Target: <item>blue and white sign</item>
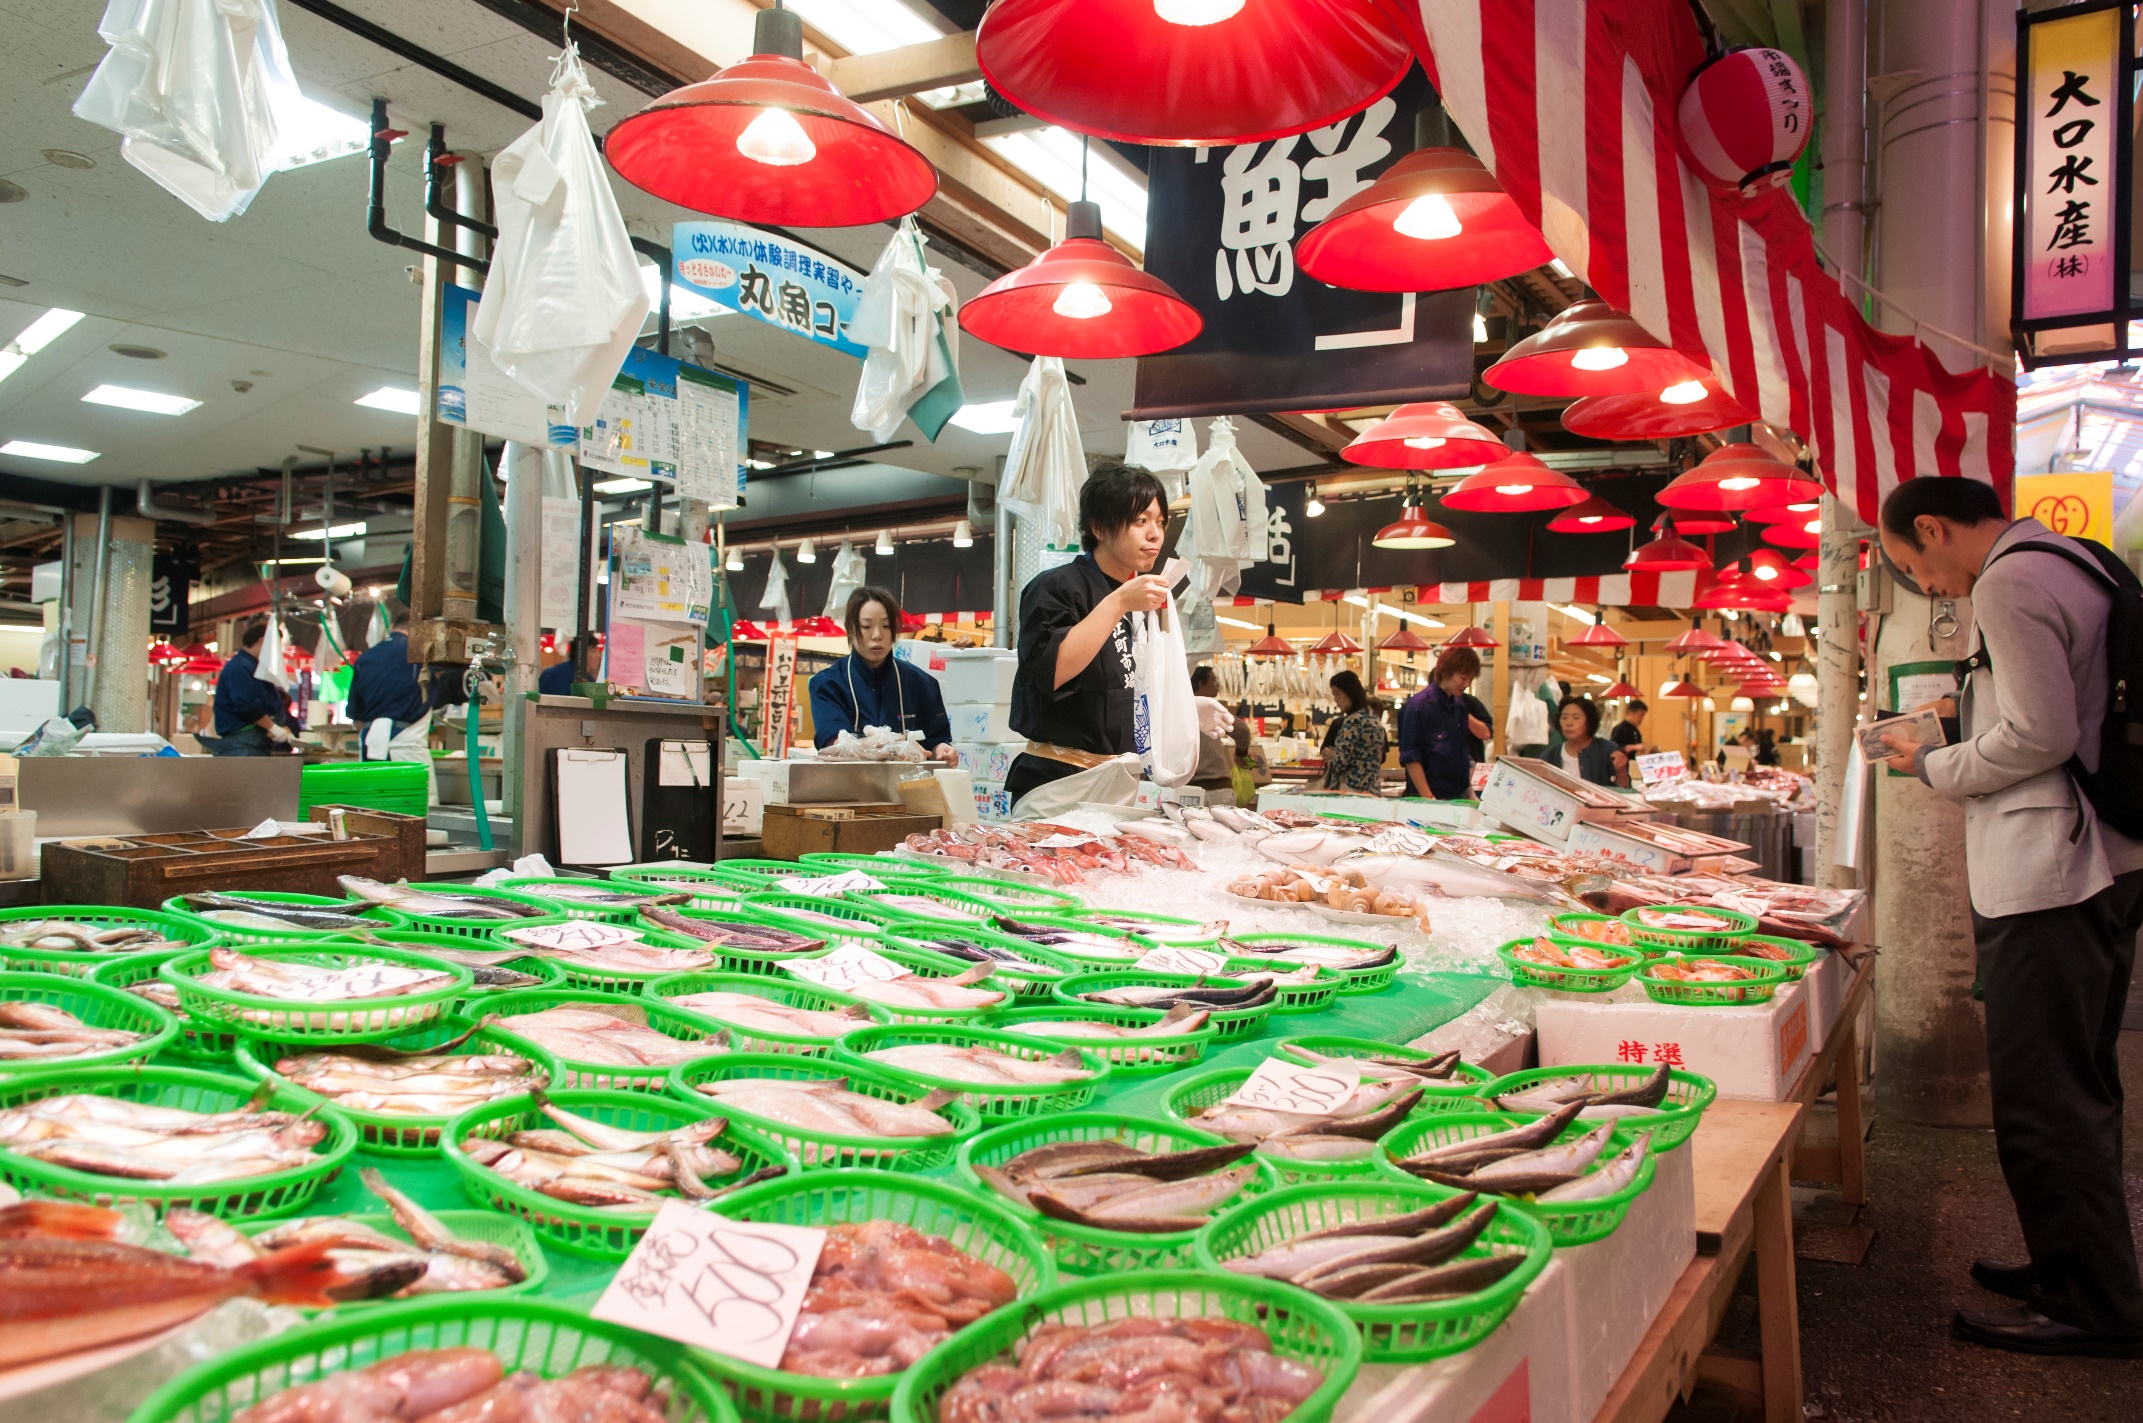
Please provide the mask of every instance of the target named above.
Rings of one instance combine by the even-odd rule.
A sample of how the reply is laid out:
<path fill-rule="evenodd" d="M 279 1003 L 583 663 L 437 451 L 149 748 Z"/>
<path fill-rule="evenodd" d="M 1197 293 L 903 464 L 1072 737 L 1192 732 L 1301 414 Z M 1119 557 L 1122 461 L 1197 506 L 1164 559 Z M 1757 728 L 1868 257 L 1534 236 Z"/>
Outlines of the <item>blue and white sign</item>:
<path fill-rule="evenodd" d="M 499 370 L 488 350 L 470 334 L 481 292 L 448 283 L 444 289 L 440 315 L 441 322 L 436 415 L 440 420 L 500 438 L 541 446 L 571 448 L 578 440 L 578 430 L 565 420 L 563 407 L 550 406 Z"/>
<path fill-rule="evenodd" d="M 866 274 L 793 239 L 739 223 L 718 220 L 675 224 L 672 239 L 676 284 L 732 310 L 863 360 L 868 349 L 849 338 L 847 330 L 855 315 Z"/>

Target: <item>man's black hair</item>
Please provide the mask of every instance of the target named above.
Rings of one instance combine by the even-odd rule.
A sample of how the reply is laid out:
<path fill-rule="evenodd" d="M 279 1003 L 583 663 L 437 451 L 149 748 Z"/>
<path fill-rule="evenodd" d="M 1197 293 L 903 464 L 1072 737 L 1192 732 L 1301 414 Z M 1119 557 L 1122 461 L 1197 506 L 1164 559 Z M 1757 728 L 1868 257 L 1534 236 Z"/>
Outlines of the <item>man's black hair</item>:
<path fill-rule="evenodd" d="M 1965 525 L 1976 525 L 1989 520 L 2007 522 L 2008 514 L 1991 484 L 1963 477 L 1917 477 L 1900 482 L 1881 505 L 1880 520 L 1883 531 L 1917 551 L 1924 546 L 1914 524 L 1919 516 L 1930 516 Z"/>
<path fill-rule="evenodd" d="M 1158 500 L 1165 516 L 1168 495 L 1154 474 L 1140 466 L 1112 462 L 1094 470 L 1080 491 L 1079 526 L 1083 549 L 1091 555 L 1100 542 L 1134 523 L 1139 516 Z"/>
<path fill-rule="evenodd" d="M 241 631 L 239 641 L 242 649 L 250 649 L 258 645 L 264 637 L 267 624 L 263 621 L 250 624 Z"/>
<path fill-rule="evenodd" d="M 1190 672 L 1190 684 L 1194 693 L 1198 693 L 1200 688 L 1208 686 L 1218 689 L 1218 679 L 1213 667 L 1201 664 Z"/>
<path fill-rule="evenodd" d="M 1643 700 L 1633 697 L 1626 702 L 1625 711 L 1648 712 L 1648 706 Z"/>

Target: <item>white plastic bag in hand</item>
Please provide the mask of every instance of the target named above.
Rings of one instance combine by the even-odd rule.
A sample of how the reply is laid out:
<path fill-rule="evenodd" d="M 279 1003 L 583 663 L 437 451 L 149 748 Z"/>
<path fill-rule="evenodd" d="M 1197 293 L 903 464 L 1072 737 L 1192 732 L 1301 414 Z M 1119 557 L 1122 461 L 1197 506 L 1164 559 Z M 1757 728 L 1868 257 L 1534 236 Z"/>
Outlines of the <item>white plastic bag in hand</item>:
<path fill-rule="evenodd" d="M 1015 399 L 1014 414 L 1018 422 L 1007 456 L 998 496 L 1001 503 L 1022 519 L 1032 520 L 1044 543 L 1058 548 L 1077 545 L 1079 495 L 1088 473 L 1065 370 L 1059 357 L 1036 357 Z"/>
<path fill-rule="evenodd" d="M 591 423 L 651 307 L 624 224 L 586 118 L 587 110 L 602 102 L 589 83 L 573 46 L 558 61 L 540 121 L 498 155 L 491 169 L 499 232 L 471 335 L 489 350 L 497 366 L 519 385 L 565 411 L 567 423 Z"/>
<path fill-rule="evenodd" d="M 1132 613 L 1134 732 L 1140 755 L 1150 778 L 1162 786 L 1181 786 L 1195 774 L 1199 755 L 1199 722 L 1179 626 L 1172 607 L 1153 613 Z"/>

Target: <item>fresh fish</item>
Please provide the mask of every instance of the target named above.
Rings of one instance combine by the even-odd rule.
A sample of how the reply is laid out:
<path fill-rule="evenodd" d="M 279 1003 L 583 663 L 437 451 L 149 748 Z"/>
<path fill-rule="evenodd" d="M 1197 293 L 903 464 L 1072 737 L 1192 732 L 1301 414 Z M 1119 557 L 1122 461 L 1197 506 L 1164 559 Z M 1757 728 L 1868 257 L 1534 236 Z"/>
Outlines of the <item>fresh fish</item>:
<path fill-rule="evenodd" d="M 995 963 L 978 966 L 954 976 L 940 978 L 910 973 L 888 980 L 865 980 L 848 989 L 852 996 L 888 1007 L 925 1011 L 988 1007 L 1005 1002 L 1008 995 L 1001 991 L 975 987 L 989 979 L 996 967 Z"/>
<path fill-rule="evenodd" d="M 504 1363 L 487 1349 L 460 1347 L 398 1353 L 361 1369 L 327 1372 L 309 1382 L 288 1388 L 231 1416 L 230 1423 L 392 1423 L 420 1419 L 427 1423 L 559 1423 L 565 1420 L 601 1420 L 605 1423 L 660 1423 L 667 1415 L 668 1399 L 653 1390 L 653 1379 L 643 1370 L 611 1364 L 589 1364 L 552 1379 L 525 1368 L 507 1375 Z"/>
<path fill-rule="evenodd" d="M 1210 1011 L 1187 1004 L 1178 1004 L 1157 1022 L 1138 1026 L 1126 1026 L 1079 1018 L 1029 1020 L 1002 1024 L 1000 1031 L 1051 1038 L 1086 1038 L 1111 1041 L 1188 1035 L 1200 1031 L 1210 1019 Z"/>
<path fill-rule="evenodd" d="M 1413 1237 L 1395 1233 L 1326 1238 L 1301 1236 L 1253 1255 L 1224 1260 L 1221 1265 L 1231 1272 L 1282 1280 L 1307 1272 L 1365 1246 L 1401 1246 Z"/>
<path fill-rule="evenodd" d="M 1201 1147 L 1166 1153 L 1137 1155 L 1129 1158 L 1137 1174 L 1150 1180 L 1166 1182 L 1185 1180 L 1227 1167 L 1249 1155 L 1253 1148 L 1247 1143 L 1210 1147 Z M 1061 1169 L 1045 1179 L 1053 1181 L 1072 1180 L 1109 1169 L 1106 1162 Z M 1024 1158 L 1015 1158 L 1009 1167 Z"/>
<path fill-rule="evenodd" d="M 1314 1283 L 1305 1286 L 1325 1298 L 1351 1300 L 1361 1298 L 1365 1292 L 1402 1280 L 1410 1279 L 1424 1273 L 1424 1267 L 1408 1261 L 1401 1261 L 1349 1264 L 1317 1276 Z"/>
<path fill-rule="evenodd" d="M 692 894 L 679 892 L 633 892 L 620 889 L 612 884 L 591 881 L 587 884 L 550 884 L 530 887 L 521 891 L 537 898 L 570 900 L 575 903 L 614 907 L 638 907 L 687 903 Z"/>
<path fill-rule="evenodd" d="M 0 1002 L 0 1060 L 20 1061 L 61 1059 L 104 1051 L 142 1041 L 143 1034 L 134 1031 L 93 1027 L 57 1005 L 29 1000 Z"/>
<path fill-rule="evenodd" d="M 801 953 L 815 951 L 826 947 L 826 940 L 775 927 L 698 919 L 667 908 L 655 907 L 642 910 L 640 916 L 658 927 L 718 945 L 758 953 Z"/>
<path fill-rule="evenodd" d="M 1029 1060 L 986 1046 L 918 1042 L 873 1050 L 863 1055 L 890 1066 L 969 1083 L 992 1085 L 1036 1085 L 1079 1080 L 1093 1076 L 1078 1049 L 1067 1049 L 1047 1059 Z"/>
<path fill-rule="evenodd" d="M 381 921 L 359 917 L 366 905 L 365 900 L 317 905 L 284 903 L 229 893 L 199 893 L 180 897 L 181 906 L 211 920 L 270 930 L 297 928 L 313 931 L 367 932 L 382 929 Z"/>
<path fill-rule="evenodd" d="M 1327 1227 L 1295 1237 L 1299 1241 L 1341 1239 L 1367 1235 L 1397 1235 L 1409 1238 L 1450 1224 L 1476 1205 L 1479 1197 L 1474 1193 L 1461 1193 L 1412 1212 L 1379 1218 L 1366 1218 L 1340 1225 Z"/>
<path fill-rule="evenodd" d="M 938 1111 L 955 1098 L 949 1091 L 936 1090 L 912 1103 L 896 1102 L 847 1090 L 844 1079 L 829 1079 L 818 1082 L 785 1082 L 772 1079 L 734 1079 L 699 1084 L 699 1090 L 726 1108 L 769 1119 L 797 1129 L 831 1135 L 901 1138 L 951 1135 L 956 1128 Z"/>
<path fill-rule="evenodd" d="M 654 1131 L 618 1128 L 562 1109 L 540 1089 L 533 1089 L 531 1095 L 539 1109 L 550 1120 L 600 1151 L 623 1151 L 680 1141 L 703 1145 L 726 1130 L 726 1119 L 715 1117 L 678 1128 Z"/>
<path fill-rule="evenodd" d="M 325 1124 L 290 1113 L 259 1110 L 274 1084 L 266 1084 L 249 1107 L 225 1113 L 197 1113 L 84 1094 L 63 1094 L 0 1111 L 0 1144 L 19 1154 L 79 1170 L 127 1179 L 169 1181 L 181 1184 L 234 1179 L 304 1166 L 314 1161 L 313 1149 L 328 1135 Z"/>
<path fill-rule="evenodd" d="M 1587 1108 L 1619 1107 L 1656 1108 L 1663 1102 L 1671 1085 L 1669 1069 L 1662 1064 L 1643 1080 L 1629 1087 L 1604 1089 L 1594 1086 L 1590 1078 L 1574 1077 L 1538 1083 L 1528 1089 L 1494 1099 L 1502 1110 L 1530 1112 L 1548 1111 L 1575 1100 Z"/>
<path fill-rule="evenodd" d="M 335 968 L 259 958 L 233 949 L 213 948 L 210 952 L 210 971 L 200 976 L 202 984 L 252 996 L 304 1002 L 332 1002 L 401 996 L 451 986 L 455 978 L 432 968 L 381 961 L 361 961 Z"/>
<path fill-rule="evenodd" d="M 256 1242 L 220 1218 L 184 1207 L 172 1206 L 165 1211 L 164 1224 L 186 1249 L 188 1257 L 223 1268 L 236 1268 L 260 1259 L 264 1251 Z"/>
<path fill-rule="evenodd" d="M 1495 1284 L 1523 1264 L 1526 1257 L 1522 1252 L 1475 1257 L 1420 1271 L 1366 1290 L 1354 1298 L 1361 1304 L 1406 1304 L 1473 1293 Z"/>
<path fill-rule="evenodd" d="M 690 1040 L 674 1037 L 625 1016 L 637 1010 L 621 1006 L 616 1012 L 560 1005 L 530 1013 L 499 1016 L 498 1025 L 573 1061 L 598 1065 L 668 1067 L 728 1050 L 729 1034 L 726 1029 L 710 1039 Z"/>
<path fill-rule="evenodd" d="M 860 1005 L 848 1005 L 833 1009 L 804 1009 L 746 993 L 712 990 L 704 992 L 680 995 L 667 1001 L 679 1007 L 687 1008 L 744 1031 L 832 1039 L 873 1021 L 869 1011 Z"/>
<path fill-rule="evenodd" d="M 1269 1136 L 1256 1146 L 1260 1154 L 1283 1160 L 1301 1162 L 1324 1162 L 1365 1160 L 1373 1157 L 1377 1149 L 1374 1141 L 1339 1135 L 1324 1134 L 1286 1135 Z"/>
<path fill-rule="evenodd" d="M 1598 1169 L 1578 1178 L 1540 1193 L 1535 1200 L 1546 1202 L 1565 1202 L 1601 1199 L 1623 1189 L 1636 1179 L 1650 1149 L 1651 1133 L 1640 1133 L 1634 1142 Z"/>
<path fill-rule="evenodd" d="M 389 1183 L 378 1169 L 365 1167 L 360 1175 L 365 1186 L 388 1207 L 396 1222 L 416 1244 L 430 1252 L 450 1255 L 481 1262 L 501 1272 L 507 1283 L 517 1283 L 527 1278 L 526 1266 L 513 1252 L 495 1243 L 466 1240 L 455 1236 L 446 1226 L 408 1195 Z"/>
<path fill-rule="evenodd" d="M 1093 930 L 1070 929 L 1054 925 L 1029 923 L 1009 916 L 997 915 L 991 921 L 993 927 L 1003 932 L 1047 946 L 1057 946 L 1092 956 L 1136 960 L 1149 951 L 1147 946 L 1137 943 L 1129 932 L 1111 934 Z"/>
<path fill-rule="evenodd" d="M 1009 968 L 1036 975 L 1057 975 L 1060 971 L 1032 962 L 1008 947 L 952 937 L 937 937 L 920 941 L 924 946 L 943 954 L 973 963 Z"/>
<path fill-rule="evenodd" d="M 1387 1056 L 1355 1057 L 1323 1054 L 1296 1044 L 1288 1049 L 1290 1053 L 1314 1065 L 1336 1064 L 1355 1071 L 1365 1079 L 1388 1081 L 1428 1080 L 1445 1081 L 1452 1077 L 1460 1061 L 1460 1052 L 1454 1049 L 1430 1058 L 1410 1059 Z"/>
<path fill-rule="evenodd" d="M 168 938 L 159 930 L 145 925 L 91 925 L 76 921 L 53 919 L 30 919 L 0 924 L 0 946 L 19 949 L 38 949 L 98 953 L 128 954 L 189 947 L 184 941 Z"/>
<path fill-rule="evenodd" d="M 1421 856 L 1367 852 L 1347 855 L 1340 867 L 1359 871 L 1375 888 L 1396 890 L 1410 894 L 1456 898 L 1489 897 L 1531 904 L 1547 904 L 1563 909 L 1586 909 L 1586 905 L 1573 895 L 1554 886 L 1518 877 L 1440 851 Z M 1270 840 L 1259 847 L 1269 852 Z"/>
<path fill-rule="evenodd" d="M 1398 958 L 1398 947 L 1390 946 L 1380 951 L 1353 950 L 1333 945 L 1269 943 L 1245 944 L 1228 941 L 1223 945 L 1240 957 L 1270 960 L 1281 960 L 1343 971 L 1358 971 L 1388 965 Z"/>
<path fill-rule="evenodd" d="M 510 920 L 541 916 L 545 911 L 512 901 L 413 888 L 406 881 L 388 885 L 362 876 L 338 876 L 338 883 L 355 898 L 395 908 L 403 912 L 425 917 L 482 920 Z"/>
<path fill-rule="evenodd" d="M 1283 1130 L 1277 1136 L 1312 1135 L 1351 1137 L 1375 1141 L 1404 1119 L 1421 1100 L 1422 1092 L 1416 1089 L 1375 1110 L 1355 1115 L 1323 1119 L 1314 1125 Z"/>
<path fill-rule="evenodd" d="M 1052 1179 L 1086 1172 L 1120 1169 L 1126 1165 L 1147 1159 L 1151 1154 L 1119 1141 L 1101 1140 L 1051 1142 L 1031 1149 L 1003 1163 L 1004 1172 L 1017 1179 Z"/>
<path fill-rule="evenodd" d="M 1578 1103 L 1567 1103 L 1537 1121 L 1500 1131 L 1444 1144 L 1396 1160 L 1395 1164 L 1410 1170 L 1424 1166 L 1442 1169 L 1487 1151 L 1512 1149 L 1528 1151 L 1553 1140 L 1575 1119 L 1580 1108 Z"/>
<path fill-rule="evenodd" d="M 1270 975 L 1242 981 L 1237 987 L 1208 986 L 1202 978 L 1189 985 L 1130 985 L 1120 988 L 1094 991 L 1079 996 L 1089 1001 L 1117 1006 L 1168 1008 L 1184 1004 L 1239 1011 L 1260 1006 L 1279 996 Z"/>
<path fill-rule="evenodd" d="M 1566 1142 L 1477 1166 L 1464 1174 L 1434 1172 L 1431 1178 L 1466 1188 L 1509 1195 L 1534 1194 L 1574 1180 L 1584 1173 L 1604 1149 L 1615 1127 L 1611 1121 Z"/>
<path fill-rule="evenodd" d="M 1493 1201 L 1477 1204 L 1445 1226 L 1414 1235 L 1397 1246 L 1373 1242 L 1335 1256 L 1288 1278 L 1291 1282 L 1317 1291 L 1320 1281 L 1359 1265 L 1407 1263 L 1423 1267 L 1432 1266 L 1455 1257 L 1474 1243 L 1493 1221 L 1500 1207 Z"/>
<path fill-rule="evenodd" d="M 1341 857 L 1366 845 L 1367 837 L 1358 833 L 1322 828 L 1282 831 L 1265 837 L 1256 844 L 1259 853 L 1284 865 L 1330 866 Z"/>
<path fill-rule="evenodd" d="M 1247 1166 L 1176 1181 L 1160 1182 L 1113 1194 L 1082 1209 L 1069 1205 L 1057 1193 L 1057 1183 L 1032 1186 L 1027 1193 L 1027 1201 L 1044 1215 L 1085 1225 L 1137 1233 L 1156 1233 L 1194 1228 L 1208 1219 L 1213 1210 L 1239 1193 L 1256 1176 L 1256 1168 Z"/>
<path fill-rule="evenodd" d="M 638 943 L 617 942 L 597 946 L 551 949 L 542 956 L 577 968 L 644 974 L 656 974 L 704 970 L 714 963 L 715 955 L 708 950 L 699 948 L 678 949 Z"/>

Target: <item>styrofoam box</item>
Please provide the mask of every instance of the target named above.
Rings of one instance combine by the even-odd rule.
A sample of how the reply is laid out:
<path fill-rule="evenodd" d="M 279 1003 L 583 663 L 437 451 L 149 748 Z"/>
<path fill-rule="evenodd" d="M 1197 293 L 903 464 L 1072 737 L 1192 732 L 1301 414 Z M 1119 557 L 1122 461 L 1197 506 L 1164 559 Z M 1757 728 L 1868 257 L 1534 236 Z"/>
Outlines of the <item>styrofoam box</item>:
<path fill-rule="evenodd" d="M 952 739 L 955 743 L 968 742 L 994 743 L 1023 742 L 1025 738 L 1016 735 L 1009 726 L 1009 704 L 1005 702 L 954 702 L 948 704 L 947 711 L 951 726 Z"/>
<path fill-rule="evenodd" d="M 1621 1224 L 1604 1240 L 1557 1250 L 1557 1259 L 1569 1269 L 1567 1336 L 1570 1348 L 1569 1377 L 1574 1419 L 1591 1420 L 1630 1362 L 1681 1275 L 1696 1255 L 1692 1148 L 1686 1143 L 1655 1158 L 1655 1182 L 1632 1203 Z"/>
<path fill-rule="evenodd" d="M 1675 1006 L 1651 1002 L 1634 982 L 1607 995 L 1544 993 L 1534 1015 L 1542 1067 L 1626 1062 L 1650 1065 L 1661 1060 L 1712 1079 L 1724 1097 L 1780 1101 L 1814 1051 L 1808 992 L 1800 983 L 1787 984 L 1767 1003 L 1742 1006 Z"/>
<path fill-rule="evenodd" d="M 937 673 L 948 702 L 975 703 L 1009 703 L 1018 654 L 1009 649 L 990 648 L 954 649 L 943 651 L 943 670 Z"/>
<path fill-rule="evenodd" d="M 1829 1044 L 1831 1032 L 1836 1028 L 1845 989 L 1852 976 L 1850 967 L 1832 951 L 1806 969 L 1801 981 L 1809 1002 L 1811 1050 L 1819 1053 Z"/>
<path fill-rule="evenodd" d="M 721 828 L 724 833 L 743 836 L 755 836 L 761 834 L 766 783 L 756 777 L 743 775 L 729 775 L 722 779 L 722 815 Z"/>
<path fill-rule="evenodd" d="M 1579 798 L 1519 771 L 1507 761 L 1499 760 L 1491 765 L 1488 780 L 1480 795 L 1480 811 L 1514 832 L 1557 845 L 1564 844 L 1587 804 Z"/>
<path fill-rule="evenodd" d="M 1364 1365 L 1334 1412 L 1334 1423 L 1589 1423 L 1590 1415 L 1575 1412 L 1570 1379 L 1569 1319 L 1575 1303 L 1570 1298 L 1570 1270 L 1559 1250 L 1552 1261 L 1530 1285 L 1514 1311 L 1486 1340 L 1461 1353 L 1419 1365 Z"/>
<path fill-rule="evenodd" d="M 977 819 L 984 821 L 1004 821 L 1010 819 L 1012 802 L 1001 783 L 975 778 L 973 782 L 973 798 Z"/>
<path fill-rule="evenodd" d="M 968 771 L 977 781 L 1002 782 L 1007 778 L 1012 761 L 1020 754 L 1022 743 L 999 744 L 965 741 L 953 742 L 959 766 Z"/>
<path fill-rule="evenodd" d="M 946 656 L 949 649 L 941 643 L 905 638 L 896 640 L 893 651 L 895 657 L 937 677 L 941 678 L 946 668 Z"/>

